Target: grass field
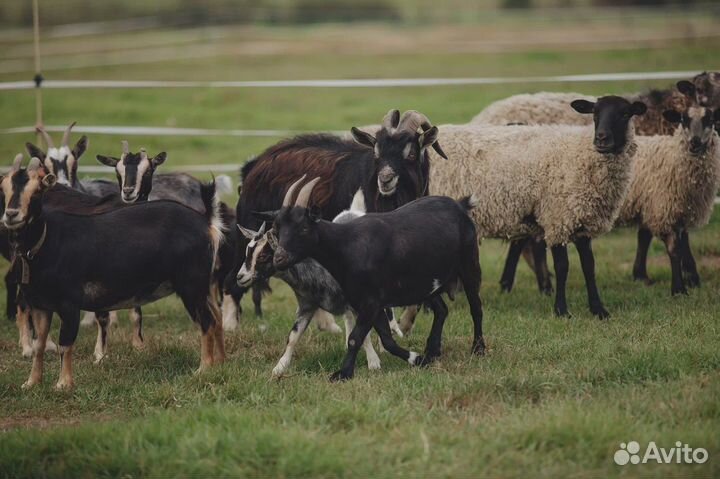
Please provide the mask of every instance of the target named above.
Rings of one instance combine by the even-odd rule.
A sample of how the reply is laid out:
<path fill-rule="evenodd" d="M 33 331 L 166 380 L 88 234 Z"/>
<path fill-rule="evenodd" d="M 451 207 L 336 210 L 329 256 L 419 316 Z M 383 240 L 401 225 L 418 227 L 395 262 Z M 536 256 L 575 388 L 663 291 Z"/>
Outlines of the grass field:
<path fill-rule="evenodd" d="M 130 325 L 124 314 L 111 332 L 109 356 L 98 366 L 92 364 L 95 328 L 81 330 L 76 351 L 74 391 L 53 391 L 60 365 L 56 355 L 48 354 L 44 384 L 28 392 L 20 389 L 30 370 L 30 360 L 21 358 L 14 323 L 0 321 L 0 477 L 203 477 L 207 476 L 328 477 L 582 477 L 691 476 L 718 477 L 720 470 L 720 208 L 709 226 L 691 236 L 704 285 L 688 297 L 670 298 L 669 265 L 660 242 L 652 244 L 649 273 L 658 282 L 650 288 L 630 280 L 635 234 L 629 230 L 616 231 L 595 242 L 599 288 L 612 318 L 604 323 L 589 316 L 578 259 L 572 251 L 568 295 L 572 319 L 553 318 L 551 299 L 538 295 L 528 268 L 521 264 L 515 291 L 501 295 L 498 282 L 507 246 L 494 240 L 481 244 L 487 357 L 470 357 L 471 324 L 464 297 L 454 302 L 445 328 L 443 358 L 429 369 L 413 369 L 384 353 L 382 371 L 367 371 L 362 353 L 354 381 L 331 385 L 326 377 L 338 367 L 344 352 L 341 338 L 311 328 L 302 340 L 289 376 L 277 382 L 269 374 L 283 350 L 296 305 L 288 287 L 274 282 L 274 293 L 265 299 L 265 318 L 254 319 L 249 298 L 244 299 L 245 314 L 238 332 L 227 335 L 228 362 L 205 374 L 193 375 L 199 361 L 199 334 L 174 298 L 146 307 L 146 350 L 136 352 L 130 345 Z M 377 122 L 389 108 L 420 109 L 437 123 L 466 121 L 492 100 L 523 91 L 541 89 L 628 92 L 665 82 L 608 84 L 500 85 L 491 87 L 348 90 L 173 90 L 45 91 L 45 119 L 48 124 L 81 124 L 330 130 Z M 371 55 L 324 52 L 163 61 L 151 64 L 58 70 L 53 77 L 123 79 L 248 79 L 537 75 L 572 73 L 701 69 L 717 67 L 715 49 L 699 42 L 586 51 L 542 50 L 496 53 L 426 54 L 422 51 Z M 212 163 L 241 164 L 275 139 L 132 137 L 130 145 L 169 151 L 169 165 Z M 634 440 L 669 448 L 678 441 L 707 449 L 710 457 L 704 465 L 615 465 L 612 458 L 620 443 Z M 0 129 L 34 124 L 33 92 L 0 92 Z M 94 135 L 83 163 L 92 165 L 94 154 L 119 152 L 119 137 Z M 2 135 L 0 153 L 8 163 L 29 137 L 25 135 Z M 423 313 L 413 334 L 400 343 L 422 350 L 431 318 Z M 0 74 L 0 81 L 26 77 Z M 57 340 L 57 317 L 50 335 Z"/>

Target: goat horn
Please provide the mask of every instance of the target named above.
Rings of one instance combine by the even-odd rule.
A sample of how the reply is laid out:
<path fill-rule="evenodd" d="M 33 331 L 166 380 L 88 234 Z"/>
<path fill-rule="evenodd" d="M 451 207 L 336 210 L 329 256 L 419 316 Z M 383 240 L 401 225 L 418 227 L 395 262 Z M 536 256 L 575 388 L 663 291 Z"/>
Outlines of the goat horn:
<path fill-rule="evenodd" d="M 121 141 L 122 149 L 122 154 L 125 155 L 129 154 L 129 145 L 127 140 L 123 140 Z"/>
<path fill-rule="evenodd" d="M 294 192 L 297 187 L 306 177 L 304 174 L 300 179 L 293 183 L 288 189 L 283 200 L 282 207 L 292 206 L 292 196 Z"/>
<path fill-rule="evenodd" d="M 23 153 L 20 153 L 15 156 L 10 172 L 15 172 L 19 170 L 20 168 L 23 157 Z"/>
<path fill-rule="evenodd" d="M 146 148 L 140 148 L 140 151 L 141 159 L 146 160 L 148 158 L 147 153 L 145 149 Z"/>
<path fill-rule="evenodd" d="M 316 178 L 304 185 L 298 194 L 295 206 L 307 208 L 311 193 L 316 185 L 321 179 L 320 177 L 316 177 Z"/>
<path fill-rule="evenodd" d="M 386 130 L 391 131 L 396 128 L 397 128 L 400 120 L 400 114 L 399 110 L 395 109 L 391 109 L 385 116 L 382 123 L 382 127 Z"/>
<path fill-rule="evenodd" d="M 35 171 L 40 167 L 41 163 L 39 158 L 35 157 L 33 157 L 30 161 L 27 167 L 27 171 Z"/>
<path fill-rule="evenodd" d="M 403 115 L 399 122 L 398 129 L 404 129 L 413 133 L 417 132 L 417 128 L 422 128 L 423 133 L 432 127 L 432 125 L 427 117 L 423 114 L 415 110 L 408 110 Z M 433 149 L 443 158 L 447 160 L 447 156 L 440 146 L 438 140 L 432 144 Z"/>
<path fill-rule="evenodd" d="M 54 144 L 51 137 L 50 136 L 44 128 L 38 126 L 37 130 L 40 134 L 41 133 L 46 143 L 47 149 L 54 148 Z"/>
<path fill-rule="evenodd" d="M 70 135 L 72 128 L 75 126 L 76 122 L 72 122 L 68 127 L 64 133 L 62 138 L 61 147 L 64 146 L 68 146 Z"/>

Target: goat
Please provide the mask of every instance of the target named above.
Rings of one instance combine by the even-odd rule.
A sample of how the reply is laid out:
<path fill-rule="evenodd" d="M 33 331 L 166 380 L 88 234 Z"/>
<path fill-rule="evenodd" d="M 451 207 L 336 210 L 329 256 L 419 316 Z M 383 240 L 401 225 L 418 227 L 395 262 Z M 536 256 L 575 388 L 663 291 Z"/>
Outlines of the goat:
<path fill-rule="evenodd" d="M 14 268 L 19 270 L 22 295 L 29 305 L 36 334 L 32 371 L 23 388 L 31 387 L 42 381 L 44 351 L 52 314 L 57 311 L 61 320 L 59 347 L 61 370 L 57 388 L 72 388 L 72 352 L 79 326 L 81 310 L 104 311 L 148 303 L 173 293 L 178 294 L 191 317 L 201 328 L 201 370 L 224 360 L 224 347 L 219 312 L 210 291 L 210 277 L 221 237 L 214 182 L 202 188 L 207 213 L 202 215 L 183 205 L 169 201 L 157 201 L 118 208 L 111 206 L 106 209 L 77 207 L 72 198 L 82 194 L 56 183 L 56 177 L 42 168 L 40 159 L 34 157 L 25 169 L 19 167 L 23 155 L 18 155 L 9 173 L 0 179 L 0 190 L 5 208 L 1 221 L 9 231 L 11 245 L 16 253 Z M 54 205 L 66 204 L 66 208 L 46 209 L 50 196 Z"/>
<path fill-rule="evenodd" d="M 482 331 L 482 305 L 479 295 L 481 276 L 476 229 L 468 213 L 474 206 L 473 197 L 465 198 L 459 202 L 447 197 L 424 197 L 388 213 L 371 213 L 343 225 L 322 220 L 317 208 L 308 209 L 310 196 L 321 178 L 317 177 L 302 187 L 293 206 L 292 199 L 294 191 L 303 180 L 304 176 L 288 189 L 279 212 L 271 214 L 257 213 L 261 218 L 273 218 L 272 232 L 269 239 L 274 249 L 273 266 L 282 272 L 308 257 L 314 259 L 338 281 L 348 303 L 357 314 L 357 322 L 349 336 L 347 353 L 341 369 L 331 376 L 332 381 L 351 379 L 353 375 L 357 354 L 371 328 L 376 329 L 386 350 L 413 365 L 428 365 L 440 355 L 442 330 L 448 310 L 440 295 L 444 292 L 453 293 L 460 282 L 464 288 L 469 304 L 474 325 L 473 354 L 484 355 L 485 347 Z M 424 355 L 402 349 L 394 340 L 387 321 L 381 320 L 384 308 L 427 303 L 433 305 L 435 316 Z"/>
<path fill-rule="evenodd" d="M 287 345 L 282 356 L 273 370 L 273 376 L 281 376 L 289 366 L 296 346 L 310 322 L 315 318 L 319 322 L 328 316 L 337 315 L 345 315 L 345 345 L 355 322 L 354 313 L 347 302 L 338 282 L 315 260 L 308 258 L 283 271 L 276 271 L 273 267 L 273 250 L 263 223 L 259 231 L 255 232 L 239 226 L 240 231 L 249 241 L 246 251 L 246 258 L 238 274 L 237 279 L 239 286 L 248 288 L 254 281 L 267 280 L 274 275 L 290 286 L 295 294 L 298 304 L 296 319 L 288 336 Z M 358 190 L 349 209 L 340 213 L 332 222 L 339 223 L 346 223 L 364 215 L 365 211 L 364 199 L 362 190 Z M 363 342 L 369 369 L 380 369 L 380 360 L 368 335 Z M 392 329 L 402 336 L 392 314 L 392 309 L 385 312 Z"/>
<path fill-rule="evenodd" d="M 287 183 L 305 173 L 321 178 L 316 190 L 316 201 L 323 218 L 332 219 L 349 206 L 356 191 L 362 187 L 367 208 L 371 212 L 389 211 L 429 193 L 429 159 L 427 148 L 432 146 L 441 157 L 447 158 L 437 141 L 437 128 L 433 127 L 426 116 L 416 111 L 407 111 L 401 116 L 399 110 L 390 110 L 384 118 L 382 125 L 375 135 L 352 128 L 352 133 L 355 141 L 328 134 L 301 135 L 281 142 L 270 147 L 242 168 L 242 189 L 236 210 L 237 224 L 250 230 L 257 230 L 261 222 L 252 215 L 253 211 L 271 211 L 280 209 Z M 226 286 L 235 283 L 236 275 L 244 261 L 247 242 L 240 239 L 234 274 L 226 279 Z M 234 329 L 238 323 L 223 322 L 226 329 Z"/>
<path fill-rule="evenodd" d="M 123 140 L 121 158 L 102 155 L 96 157 L 99 162 L 114 169 L 117 177 L 116 189 L 120 189 L 122 199 L 126 204 L 157 199 L 172 200 L 184 204 L 201 213 L 205 210 L 201 195 L 202 183 L 192 176 L 181 173 L 155 174 L 156 169 L 167 160 L 167 152 L 162 152 L 151 158 L 143 148 L 137 153 L 130 152 L 128 142 Z M 214 286 L 219 294 L 225 278 L 234 268 L 238 237 L 238 233 L 232 227 L 224 230 L 224 236 L 220 246 L 216 265 Z M 230 288 L 222 299 L 223 315 L 235 318 L 239 315 L 240 294 L 238 288 Z M 226 204 L 220 202 L 220 216 L 224 225 L 231 225 L 236 223 L 234 212 Z"/>

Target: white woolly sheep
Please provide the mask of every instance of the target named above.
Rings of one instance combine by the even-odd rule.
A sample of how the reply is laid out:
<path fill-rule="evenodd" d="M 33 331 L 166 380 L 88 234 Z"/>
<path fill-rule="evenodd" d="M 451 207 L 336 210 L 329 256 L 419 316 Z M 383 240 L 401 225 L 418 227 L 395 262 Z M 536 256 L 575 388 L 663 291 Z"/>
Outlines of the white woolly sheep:
<path fill-rule="evenodd" d="M 584 100 L 573 101 L 573 109 L 585 114 L 595 113 L 595 134 L 592 127 L 562 126 L 440 126 L 440 137 L 450 162 L 431 161 L 431 193 L 456 197 L 459 192 L 474 192 L 479 203 L 472 213 L 480 237 L 511 239 L 532 237 L 545 240 L 552 250 L 557 277 L 555 313 L 566 316 L 565 285 L 568 268 L 566 244 L 573 241 L 578 249 L 586 282 L 591 313 L 603 318 L 609 316 L 600 299 L 595 282 L 591 240 L 612 228 L 629 184 L 632 158 L 636 149 L 631 117 L 645 113 L 645 105 L 638 102 L 632 103 L 620 97 L 607 96 L 595 103 Z"/>

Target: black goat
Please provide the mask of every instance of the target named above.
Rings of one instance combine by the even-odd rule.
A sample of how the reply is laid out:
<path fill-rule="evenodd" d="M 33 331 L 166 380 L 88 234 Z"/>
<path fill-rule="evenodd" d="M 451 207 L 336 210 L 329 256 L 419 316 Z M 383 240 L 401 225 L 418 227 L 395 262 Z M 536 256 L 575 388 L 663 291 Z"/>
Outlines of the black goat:
<path fill-rule="evenodd" d="M 167 157 L 166 153 L 162 152 L 151 158 L 143 148 L 137 153 L 130 152 L 128 142 L 123 140 L 121 158 L 97 155 L 97 160 L 104 165 L 114 168 L 117 178 L 116 190 L 120 190 L 124 202 L 129 203 L 158 200 L 173 200 L 185 205 L 201 213 L 205 211 L 201 193 L 203 184 L 197 179 L 184 173 L 155 174 L 157 167 L 164 163 Z M 238 234 L 234 227 L 226 228 L 220 247 L 214 275 L 214 287 L 217 291 L 218 299 L 225 279 L 232 271 L 235 265 L 235 256 L 237 248 Z M 239 314 L 240 289 L 236 286 L 227 290 L 222 299 L 223 317 L 237 318 Z M 226 226 L 235 225 L 236 221 L 234 212 L 226 204 L 220 202 L 220 217 Z M 135 316 L 139 315 L 139 309 L 135 309 Z"/>
<path fill-rule="evenodd" d="M 250 230 L 258 230 L 261 223 L 251 213 L 255 211 L 272 211 L 280 209 L 287 184 L 303 174 L 321 178 L 316 190 L 315 200 L 323 219 L 331 219 L 349 206 L 356 191 L 363 188 L 367 210 L 371 212 L 389 211 L 428 194 L 429 182 L 429 157 L 425 149 L 432 146 L 442 157 L 446 157 L 437 141 L 438 131 L 422 113 L 407 110 L 401 117 L 399 110 L 390 110 L 375 136 L 355 128 L 351 129 L 355 141 L 328 134 L 301 135 L 281 142 L 270 147 L 242 168 L 242 188 L 236 210 L 237 224 Z M 240 239 L 234 274 L 226 279 L 225 288 L 234 285 L 236 275 L 245 259 L 246 240 Z M 260 294 L 253 294 L 259 312 Z M 223 323 L 226 329 L 234 329 L 236 324 Z"/>
<path fill-rule="evenodd" d="M 21 293 L 29 305 L 36 334 L 32 372 L 24 387 L 31 387 L 42 380 L 44 350 L 52 314 L 57 312 L 61 318 L 60 341 L 61 372 L 57 388 L 72 387 L 72 349 L 78 330 L 81 310 L 104 311 L 149 303 L 174 292 L 180 296 L 187 311 L 202 330 L 200 370 L 224 359 L 224 347 L 219 312 L 210 291 L 210 280 L 214 261 L 221 237 L 214 183 L 203 187 L 206 214 L 202 215 L 183 205 L 168 201 L 157 201 L 118 208 L 111 204 L 104 211 L 100 199 L 92 208 L 77 204 L 75 198 L 87 196 L 55 183 L 55 175 L 45 172 L 38 158 L 33 158 L 26 169 L 19 168 L 19 161 L 0 181 L 0 190 L 5 208 L 1 221 L 9 231 L 10 245 L 17 254 L 13 266 L 21 281 Z M 53 205 L 65 204 L 66 209 L 44 207 L 51 196 Z"/>
<path fill-rule="evenodd" d="M 448 310 L 440 295 L 444 292 L 452 294 L 461 282 L 469 303 L 474 326 L 473 354 L 484 354 L 485 346 L 482 331 L 482 306 L 479 294 L 481 276 L 476 229 L 468 213 L 473 206 L 473 198 L 466 198 L 459 202 L 447 197 L 428 197 L 419 199 L 388 213 L 370 213 L 349 223 L 339 224 L 321 220 L 318 210 L 307 208 L 312 190 L 321 178 L 316 178 L 301 188 L 293 207 L 290 199 L 303 177 L 288 189 L 281 210 L 274 217 L 271 237 L 275 252 L 273 262 L 275 269 L 284 270 L 308 257 L 315 259 L 338 281 L 350 306 L 358 313 L 357 322 L 348 339 L 348 351 L 341 369 L 330 377 L 333 381 L 352 378 L 358 352 L 371 328 L 376 329 L 386 350 L 414 365 L 426 365 L 440 355 L 442 330 Z M 427 303 L 435 305 L 435 316 L 424 357 L 399 347 L 392 337 L 387 321 L 383 320 L 383 308 Z"/>

